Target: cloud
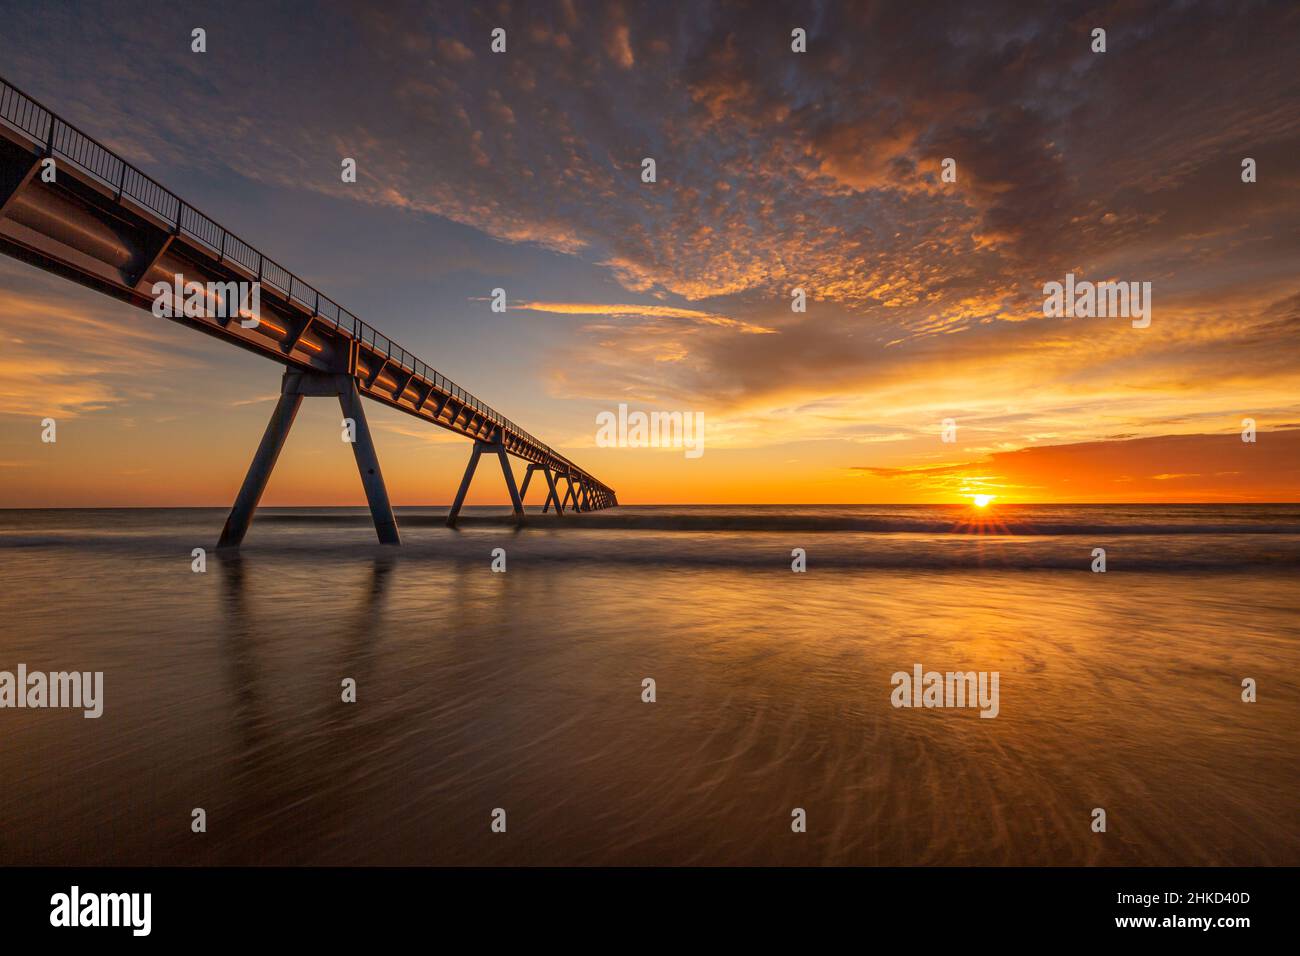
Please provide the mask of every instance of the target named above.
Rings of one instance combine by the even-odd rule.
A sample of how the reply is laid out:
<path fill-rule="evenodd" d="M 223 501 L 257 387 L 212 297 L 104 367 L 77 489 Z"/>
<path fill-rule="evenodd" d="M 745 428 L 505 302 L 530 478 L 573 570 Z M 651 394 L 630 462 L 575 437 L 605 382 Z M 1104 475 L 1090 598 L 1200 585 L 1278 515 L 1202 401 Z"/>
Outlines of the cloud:
<path fill-rule="evenodd" d="M 232 23 L 262 15 L 266 28 L 228 51 L 228 68 L 214 72 L 169 40 L 139 37 L 104 4 L 87 15 L 106 31 L 94 43 L 70 35 L 67 57 L 98 77 L 93 86 L 61 80 L 24 36 L 42 35 L 41 14 L 18 8 L 0 49 L 15 69 L 71 91 L 58 105 L 140 163 L 216 173 L 459 222 L 505 243 L 531 245 L 608 275 L 607 304 L 562 301 L 533 276 L 510 284 L 529 311 L 590 317 L 546 354 L 545 382 L 560 399 L 637 400 L 703 409 L 737 447 L 815 440 L 873 452 L 870 467 L 935 466 L 934 423 L 953 416 L 974 447 L 992 449 L 1224 429 L 1248 414 L 1269 422 L 1300 420 L 1300 282 L 1293 267 L 1300 249 L 1300 90 L 1293 14 L 1284 5 L 1142 1 L 1105 8 L 1111 53 L 1091 53 L 1086 7 L 1028 9 L 1014 2 L 937 4 L 923 19 L 902 4 L 752 5 L 718 0 L 687 5 L 538 3 L 484 11 L 453 3 L 342 8 L 307 51 L 272 41 L 295 27 L 291 12 L 233 4 Z M 1154 282 L 1155 316 L 1148 331 L 1097 320 L 1043 320 L 1041 285 L 1066 273 Z M 340 184 L 334 153 L 345 143 L 363 155 L 361 182 Z M 112 51 L 129 40 L 168 83 L 150 83 Z M 791 20 L 808 28 L 808 54 L 789 51 Z M 510 54 L 488 53 L 489 30 L 507 28 Z M 245 80 L 256 69 L 269 94 L 251 103 Z M 1241 157 L 1259 161 L 1259 183 L 1240 182 Z M 808 313 L 789 311 L 794 286 L 808 291 Z M 658 183 L 640 182 L 640 161 L 656 158 Z M 958 181 L 942 183 L 938 162 L 954 157 Z M 1205 473 L 1167 463 L 1139 474 Z"/>
<path fill-rule="evenodd" d="M 918 492 L 940 496 L 976 492 L 998 492 L 1011 500 L 1046 500 L 1134 502 L 1151 501 L 1291 501 L 1300 482 L 1300 429 L 1261 432 L 1254 443 L 1243 442 L 1239 434 L 1223 435 L 1194 434 L 1116 441 L 1053 445 L 995 453 L 971 462 L 927 467 L 861 468 L 875 477 L 905 482 Z"/>
<path fill-rule="evenodd" d="M 701 324 L 739 331 L 748 334 L 773 334 L 777 330 L 703 311 L 669 306 L 653 305 L 539 302 L 522 301 L 511 304 L 513 309 L 568 315 L 597 315 L 615 318 L 634 317 L 680 319 Z"/>
<path fill-rule="evenodd" d="M 240 407 L 277 401 L 282 394 L 278 392 L 249 398 L 240 399 L 232 402 L 232 407 Z"/>
<path fill-rule="evenodd" d="M 440 37 L 437 42 L 437 49 L 440 56 L 451 63 L 465 63 L 475 58 L 475 54 L 461 41 L 453 37 Z"/>
<path fill-rule="evenodd" d="M 73 418 L 157 395 L 158 379 L 199 365 L 188 347 L 172 347 L 163 321 L 88 291 L 68 289 L 66 281 L 14 263 L 0 261 L 0 414 L 11 416 Z"/>

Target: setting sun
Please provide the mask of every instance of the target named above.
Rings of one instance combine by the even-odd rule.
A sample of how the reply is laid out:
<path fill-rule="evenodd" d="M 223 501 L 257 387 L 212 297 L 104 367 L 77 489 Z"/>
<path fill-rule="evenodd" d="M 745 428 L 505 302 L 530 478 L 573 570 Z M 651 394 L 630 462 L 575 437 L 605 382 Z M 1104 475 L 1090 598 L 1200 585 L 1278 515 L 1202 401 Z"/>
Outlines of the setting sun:
<path fill-rule="evenodd" d="M 977 494 L 972 496 L 974 506 L 978 508 L 984 508 L 988 506 L 994 498 L 996 496 L 984 494 Z"/>

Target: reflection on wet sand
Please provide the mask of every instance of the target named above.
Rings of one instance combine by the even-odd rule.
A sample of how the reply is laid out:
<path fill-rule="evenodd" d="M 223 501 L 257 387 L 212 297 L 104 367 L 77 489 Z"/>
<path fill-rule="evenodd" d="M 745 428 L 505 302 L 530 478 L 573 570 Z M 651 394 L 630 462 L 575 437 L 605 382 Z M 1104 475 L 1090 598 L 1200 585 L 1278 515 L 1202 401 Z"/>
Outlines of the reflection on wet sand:
<path fill-rule="evenodd" d="M 296 729 L 269 715 L 278 708 L 268 700 L 264 661 L 259 661 L 258 626 L 249 607 L 259 584 L 253 561 L 237 554 L 220 558 L 225 633 L 222 645 L 229 675 L 228 687 L 235 705 L 231 720 L 241 742 L 230 789 L 236 798 L 223 812 L 253 831 L 288 829 L 305 847 L 327 840 L 333 827 L 345 825 L 357 754 L 364 754 L 383 739 L 383 727 L 364 719 L 364 709 L 342 701 L 342 680 L 350 677 L 363 694 L 378 692 L 372 683 L 376 644 L 382 639 L 385 592 L 393 574 L 394 557 L 372 558 L 365 581 L 355 586 L 356 608 L 344 617 L 343 638 L 335 651 L 324 641 L 319 652 L 336 660 L 332 670 L 339 675 L 332 693 L 324 687 L 321 702 L 303 713 Z"/>
<path fill-rule="evenodd" d="M 1300 851 L 1294 796 L 1300 783 L 1300 629 L 1294 573 L 1270 565 L 1295 546 L 1289 535 L 1118 540 L 1111 554 L 1181 563 L 1177 572 L 1040 570 L 1044 556 L 1067 561 L 1078 541 L 889 535 L 792 539 L 767 533 L 484 531 L 410 533 L 400 552 L 357 545 L 351 529 L 293 525 L 262 532 L 265 543 L 191 574 L 188 553 L 211 521 L 200 514 L 189 527 L 168 515 L 131 533 L 41 541 L 0 552 L 10 595 L 0 639 L 2 659 L 49 671 L 72 667 L 105 672 L 105 710 L 98 721 L 32 711 L 6 712 L 0 772 L 0 860 L 43 863 L 632 864 L 1297 864 Z M 891 675 L 915 666 L 1000 673 L 999 715 L 987 720 L 971 709 L 893 708 Z M 977 547 L 982 568 L 937 566 L 947 551 Z M 1200 570 L 1199 560 L 1258 555 L 1245 571 Z M 790 574 L 788 554 L 797 543 L 813 556 L 807 574 Z M 509 572 L 490 572 L 492 548 L 509 550 Z M 489 832 L 493 808 L 508 810 L 508 834 Z M 1258 703 L 1240 702 L 1242 677 L 1257 680 Z M 207 810 L 207 833 L 190 831 L 192 808 Z M 1091 811 L 1107 810 L 1108 833 L 1091 832 Z M 807 833 L 790 832 L 793 808 L 807 811 Z M 343 678 L 357 681 L 357 703 L 341 701 Z M 657 681 L 656 703 L 640 700 L 645 677 Z M 925 557 L 925 567 L 900 566 L 894 555 Z M 855 566 L 859 552 L 888 566 Z"/>

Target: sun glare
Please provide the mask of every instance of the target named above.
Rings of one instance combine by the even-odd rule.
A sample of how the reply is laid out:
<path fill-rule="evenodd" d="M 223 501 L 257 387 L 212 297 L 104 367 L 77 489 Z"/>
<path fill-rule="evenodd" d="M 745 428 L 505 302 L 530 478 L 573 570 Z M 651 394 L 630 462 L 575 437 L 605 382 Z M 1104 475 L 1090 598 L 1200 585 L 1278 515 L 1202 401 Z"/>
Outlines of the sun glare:
<path fill-rule="evenodd" d="M 996 496 L 984 494 L 977 494 L 972 496 L 974 506 L 978 508 L 984 508 L 988 506 L 994 498 Z"/>

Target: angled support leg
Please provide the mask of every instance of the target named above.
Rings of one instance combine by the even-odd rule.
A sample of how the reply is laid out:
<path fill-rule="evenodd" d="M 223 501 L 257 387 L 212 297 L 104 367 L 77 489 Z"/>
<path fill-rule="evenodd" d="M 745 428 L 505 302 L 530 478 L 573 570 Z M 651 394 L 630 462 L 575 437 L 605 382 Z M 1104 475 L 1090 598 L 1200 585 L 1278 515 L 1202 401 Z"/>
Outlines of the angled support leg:
<path fill-rule="evenodd" d="M 519 497 L 521 501 L 526 500 L 526 495 L 534 473 L 541 466 L 534 464 L 530 464 L 527 468 L 524 480 L 519 491 Z"/>
<path fill-rule="evenodd" d="M 497 452 L 511 501 L 516 523 L 522 523 L 524 518 L 522 499 L 519 493 L 504 444 L 499 442 L 491 447 Z"/>
<path fill-rule="evenodd" d="M 289 370 L 284 375 L 281 395 L 219 540 L 218 549 L 239 547 L 246 534 L 260 500 L 304 397 L 311 396 L 337 396 L 345 416 L 353 420 L 355 427 L 354 454 L 380 542 L 386 544 L 400 544 L 400 538 L 359 394 L 351 377 Z"/>
<path fill-rule="evenodd" d="M 238 547 L 245 536 L 275 464 L 301 405 L 303 396 L 297 393 L 282 392 L 220 537 L 217 549 Z"/>
<path fill-rule="evenodd" d="M 447 519 L 447 526 L 454 528 L 476 468 L 485 446 L 480 442 L 475 441 L 472 452 L 460 486 Z"/>
<path fill-rule="evenodd" d="M 557 515 L 563 515 L 563 509 L 556 488 L 556 480 L 549 469 L 544 468 L 543 473 L 546 479 L 548 487 L 548 496 L 543 508 L 543 513 L 546 513 L 548 507 L 553 503 L 555 506 Z"/>
<path fill-rule="evenodd" d="M 353 452 L 367 498 L 378 538 L 381 544 L 400 545 L 400 537 L 359 393 L 354 380 L 350 378 L 340 391 L 338 397 L 344 417 L 352 419 L 355 425 L 355 439 L 352 443 Z"/>

